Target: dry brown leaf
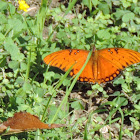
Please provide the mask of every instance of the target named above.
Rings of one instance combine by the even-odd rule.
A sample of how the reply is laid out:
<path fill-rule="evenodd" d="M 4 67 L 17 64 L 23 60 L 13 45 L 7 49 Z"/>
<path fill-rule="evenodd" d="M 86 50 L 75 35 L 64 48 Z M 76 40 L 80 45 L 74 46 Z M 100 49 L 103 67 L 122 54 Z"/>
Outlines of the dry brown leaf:
<path fill-rule="evenodd" d="M 38 117 L 30 114 L 31 113 L 23 112 L 18 112 L 17 114 L 16 112 L 12 118 L 7 118 L 9 119 L 1 124 L 0 125 L 0 134 L 6 135 L 14 133 L 18 133 L 26 131 L 31 131 L 39 129 L 51 129 L 66 126 L 63 124 L 50 124 L 52 125 L 46 124 L 41 122 Z M 9 128 L 8 132 L 5 131 Z"/>

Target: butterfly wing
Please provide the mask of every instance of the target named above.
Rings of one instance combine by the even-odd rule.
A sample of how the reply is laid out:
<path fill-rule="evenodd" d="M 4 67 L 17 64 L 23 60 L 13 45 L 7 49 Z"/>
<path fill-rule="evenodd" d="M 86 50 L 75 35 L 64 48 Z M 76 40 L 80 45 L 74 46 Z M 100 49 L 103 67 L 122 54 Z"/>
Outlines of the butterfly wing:
<path fill-rule="evenodd" d="M 129 49 L 119 48 L 111 48 L 107 49 L 103 49 L 98 51 L 97 68 L 98 70 L 96 82 L 97 81 L 98 83 L 102 83 L 110 81 L 117 77 L 123 69 L 133 64 L 138 63 L 140 62 L 140 53 Z"/>
<path fill-rule="evenodd" d="M 79 77 L 79 79 L 78 80 L 82 82 L 90 82 L 94 83 L 96 82 L 100 84 L 100 83 L 104 83 L 112 80 L 117 77 L 124 68 L 133 64 L 138 63 L 140 62 L 140 53 L 132 50 L 120 48 L 108 48 L 110 49 L 105 49 L 93 52 L 93 53 L 90 59 L 85 68 Z M 67 71 L 74 63 L 74 65 L 70 73 L 71 76 L 75 76 L 80 70 L 84 64 L 87 58 L 87 56 L 89 52 L 84 50 L 72 49 L 67 49 L 69 50 L 64 50 L 53 53 L 45 57 L 44 60 L 45 63 L 55 67 L 57 67 L 64 71 Z"/>
<path fill-rule="evenodd" d="M 44 60 L 45 63 L 51 66 L 57 67 L 64 71 L 67 71 L 74 63 L 74 65 L 70 73 L 71 76 L 73 76 L 77 74 L 80 70 L 84 64 L 87 58 L 89 51 L 82 50 L 78 49 L 66 49 L 68 50 L 63 50 L 55 52 L 45 57 Z M 78 80 L 82 82 L 94 82 L 94 76 L 92 66 L 92 58 L 91 58 L 83 71 L 80 76 Z"/>

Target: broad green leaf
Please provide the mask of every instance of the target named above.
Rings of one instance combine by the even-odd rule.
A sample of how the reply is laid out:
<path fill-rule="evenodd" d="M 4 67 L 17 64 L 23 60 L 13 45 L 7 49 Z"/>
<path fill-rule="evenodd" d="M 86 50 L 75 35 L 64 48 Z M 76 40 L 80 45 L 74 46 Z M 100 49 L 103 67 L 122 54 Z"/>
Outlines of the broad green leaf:
<path fill-rule="evenodd" d="M 11 15 L 15 14 L 16 10 L 16 7 L 10 3 L 9 4 L 10 10 L 10 14 L 13 14 Z"/>
<path fill-rule="evenodd" d="M 83 105 L 79 102 L 81 101 L 75 101 L 71 103 L 71 107 L 78 110 L 80 109 L 84 109 Z"/>
<path fill-rule="evenodd" d="M 55 73 L 53 72 L 47 72 L 43 74 L 46 79 L 50 81 L 51 81 L 51 78 L 54 77 Z"/>
<path fill-rule="evenodd" d="M 24 79 L 22 77 L 18 77 L 16 80 L 16 84 L 23 84 L 24 83 Z"/>
<path fill-rule="evenodd" d="M 129 21 L 134 19 L 135 18 L 135 14 L 131 12 L 130 14 L 130 12 L 125 14 L 124 14 L 122 18 L 122 21 L 125 22 L 129 22 Z"/>
<path fill-rule="evenodd" d="M 1 14 L 0 13 L 0 17 L 1 21 L 0 19 L 0 24 L 3 25 L 6 23 L 7 23 L 7 19 L 5 15 Z M 2 28 L 1 26 L 0 29 Z"/>
<path fill-rule="evenodd" d="M 98 7 L 104 14 L 104 15 L 109 14 L 110 10 L 108 4 L 106 3 L 100 3 Z"/>
<path fill-rule="evenodd" d="M 23 90 L 26 92 L 31 90 L 32 87 L 30 83 L 29 82 L 25 82 L 23 86 Z"/>
<path fill-rule="evenodd" d="M 0 11 L 3 11 L 7 9 L 7 4 L 8 6 L 7 2 L 1 1 L 0 2 Z"/>
<path fill-rule="evenodd" d="M 15 70 L 19 69 L 19 62 L 17 61 L 10 61 L 8 64 L 8 65 L 11 69 Z"/>
<path fill-rule="evenodd" d="M 121 10 L 117 10 L 114 14 L 116 18 L 116 20 L 118 20 L 122 18 L 122 17 L 125 13 L 125 11 Z"/>
<path fill-rule="evenodd" d="M 5 38 L 5 37 L 1 32 L 0 34 L 0 42 L 3 42 Z"/>
<path fill-rule="evenodd" d="M 18 32 L 22 30 L 24 28 L 24 24 L 20 21 L 22 20 L 16 19 L 10 19 L 9 18 L 8 23 L 9 28 L 15 30 L 13 31 L 18 31 Z"/>
<path fill-rule="evenodd" d="M 10 53 L 12 60 L 16 60 L 21 61 L 24 59 L 24 55 L 21 53 L 20 52 L 18 47 L 16 46 L 11 38 L 7 38 L 5 41 L 4 46 L 8 53 L 9 52 Z"/>
<path fill-rule="evenodd" d="M 92 0 L 92 3 L 96 8 L 97 4 L 99 4 L 99 0 Z"/>
<path fill-rule="evenodd" d="M 91 12 L 92 9 L 92 1 L 90 0 L 82 0 L 82 3 L 88 7 Z"/>
<path fill-rule="evenodd" d="M 23 62 L 21 62 L 20 65 L 21 71 L 25 71 L 27 68 L 27 64 Z"/>
<path fill-rule="evenodd" d="M 110 33 L 106 30 L 100 30 L 97 32 L 97 36 L 101 39 L 109 39 L 110 37 Z"/>
<path fill-rule="evenodd" d="M 116 107 L 120 105 L 121 103 L 121 106 L 126 106 L 128 104 L 128 100 L 126 98 L 122 97 L 118 97 L 113 100 L 115 103 Z"/>

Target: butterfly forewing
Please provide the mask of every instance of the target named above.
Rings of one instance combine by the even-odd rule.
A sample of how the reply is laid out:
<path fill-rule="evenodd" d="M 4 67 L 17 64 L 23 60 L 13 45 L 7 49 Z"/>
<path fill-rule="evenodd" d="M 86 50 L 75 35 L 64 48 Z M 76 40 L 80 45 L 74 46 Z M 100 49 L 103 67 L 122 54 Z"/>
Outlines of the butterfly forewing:
<path fill-rule="evenodd" d="M 112 80 L 117 76 L 118 76 L 121 71 L 122 70 L 127 67 L 133 64 L 138 63 L 140 62 L 140 53 L 132 50 L 120 48 L 109 48 L 111 49 L 107 49 L 99 50 L 98 53 L 98 79 L 102 79 L 103 82 L 111 81 Z"/>
<path fill-rule="evenodd" d="M 88 53 L 88 51 L 75 49 L 66 49 L 68 50 L 63 50 L 56 52 L 53 53 L 45 57 L 44 60 L 45 63 L 51 66 L 57 67 L 64 71 L 67 71 L 74 63 L 74 65 L 70 74 L 72 76 L 78 73 L 80 69 L 81 69 L 83 65 L 86 60 Z"/>
<path fill-rule="evenodd" d="M 99 50 L 99 56 L 101 56 L 108 61 L 109 61 L 113 64 L 111 65 L 114 65 L 121 69 L 125 69 L 124 68 L 133 64 L 138 63 L 140 62 L 140 53 L 129 49 L 119 48 L 109 48 L 111 49 L 107 49 Z"/>

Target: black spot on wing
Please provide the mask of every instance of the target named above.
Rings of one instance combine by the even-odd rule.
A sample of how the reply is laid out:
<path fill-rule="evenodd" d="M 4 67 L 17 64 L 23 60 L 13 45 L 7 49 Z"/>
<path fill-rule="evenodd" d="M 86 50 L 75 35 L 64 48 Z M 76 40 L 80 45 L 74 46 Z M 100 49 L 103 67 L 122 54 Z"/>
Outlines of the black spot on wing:
<path fill-rule="evenodd" d="M 126 65 L 129 66 L 129 64 L 130 63 L 126 62 Z"/>
<path fill-rule="evenodd" d="M 59 63 L 55 63 L 54 66 L 57 66 L 58 64 Z"/>
<path fill-rule="evenodd" d="M 62 68 L 63 71 L 67 70 L 66 69 L 66 67 Z"/>
<path fill-rule="evenodd" d="M 59 67 L 60 69 L 62 66 L 62 64 L 60 64 Z"/>
<path fill-rule="evenodd" d="M 70 56 L 73 50 L 70 49 L 69 52 L 69 54 Z"/>
<path fill-rule="evenodd" d="M 122 65 L 123 68 L 126 68 L 124 67 L 126 66 Z"/>
<path fill-rule="evenodd" d="M 118 48 L 115 48 L 114 50 L 118 55 Z"/>

